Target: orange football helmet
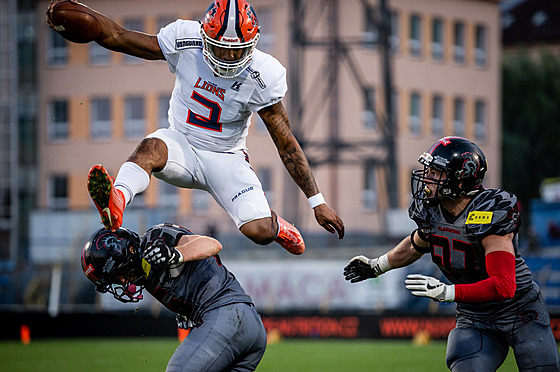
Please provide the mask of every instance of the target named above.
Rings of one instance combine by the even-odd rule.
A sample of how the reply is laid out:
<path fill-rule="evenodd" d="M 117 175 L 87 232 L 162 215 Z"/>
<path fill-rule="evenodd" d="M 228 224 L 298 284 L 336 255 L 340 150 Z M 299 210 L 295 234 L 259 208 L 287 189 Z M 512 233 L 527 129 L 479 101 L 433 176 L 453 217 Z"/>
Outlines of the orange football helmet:
<path fill-rule="evenodd" d="M 242 73 L 251 63 L 255 48 L 260 35 L 257 16 L 251 5 L 246 0 L 215 0 L 207 10 L 202 20 L 201 31 L 203 43 L 203 54 L 205 62 L 218 76 L 229 78 L 235 77 Z"/>

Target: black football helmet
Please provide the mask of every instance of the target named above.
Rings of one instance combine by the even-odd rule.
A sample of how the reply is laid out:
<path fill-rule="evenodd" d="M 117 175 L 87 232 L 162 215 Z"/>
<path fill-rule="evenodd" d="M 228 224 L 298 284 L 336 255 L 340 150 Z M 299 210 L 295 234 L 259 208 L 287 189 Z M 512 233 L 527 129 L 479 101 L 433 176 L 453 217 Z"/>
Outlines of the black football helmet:
<path fill-rule="evenodd" d="M 142 293 L 145 277 L 142 266 L 142 259 L 139 252 L 140 237 L 135 232 L 121 227 L 115 232 L 102 228 L 94 232 L 89 238 L 84 245 L 81 258 L 82 268 L 87 278 L 95 284 L 96 290 L 102 293 L 110 292 L 118 300 L 122 302 L 137 302 L 143 298 Z"/>
<path fill-rule="evenodd" d="M 453 199 L 473 195 L 482 189 L 482 184 L 487 168 L 486 157 L 479 147 L 467 139 L 459 137 L 444 137 L 433 144 L 429 150 L 421 155 L 418 161 L 425 168 L 412 171 L 411 183 L 412 187 L 412 195 L 414 199 L 429 203 L 438 202 L 443 199 Z M 446 179 L 435 179 L 430 177 L 428 172 L 431 168 L 446 174 Z M 433 196 L 427 184 L 437 184 L 437 192 Z"/>

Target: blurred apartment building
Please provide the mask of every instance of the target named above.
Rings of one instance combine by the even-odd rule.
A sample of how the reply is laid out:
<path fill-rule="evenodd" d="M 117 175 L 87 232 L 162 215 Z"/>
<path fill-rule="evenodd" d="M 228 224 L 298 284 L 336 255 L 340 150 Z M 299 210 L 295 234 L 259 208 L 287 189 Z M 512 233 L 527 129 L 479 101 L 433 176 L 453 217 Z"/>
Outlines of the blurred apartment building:
<path fill-rule="evenodd" d="M 302 194 L 288 175 L 265 128 L 255 114 L 247 143 L 252 166 L 260 178 L 272 208 L 299 227 L 311 247 L 370 245 L 375 237 L 401 236 L 411 229 L 406 213 L 410 197 L 410 172 L 418 166 L 417 157 L 439 138 L 448 135 L 466 136 L 479 144 L 490 160 L 486 186 L 500 186 L 500 13 L 498 0 L 392 0 L 344 1 L 252 0 L 262 29 L 258 48 L 275 56 L 288 68 L 289 91 L 284 101 L 294 130 L 308 155 L 321 191 L 345 222 L 347 237 L 341 242 L 322 230 Z M 29 257 L 43 263 L 77 259 L 82 242 L 99 224 L 99 219 L 85 187 L 90 166 L 101 162 L 113 176 L 145 135 L 167 125 L 167 110 L 174 79 L 164 61 L 149 62 L 107 51 L 94 43 L 84 45 L 68 43 L 48 28 L 43 16 L 49 2 L 33 2 L 36 39 L 36 130 L 33 134 L 37 145 L 35 177 L 28 178 L 34 186 L 34 204 L 29 223 Z M 149 188 L 126 208 L 124 225 L 141 231 L 152 225 L 169 219 L 201 233 L 212 233 L 233 245 L 251 245 L 219 207 L 204 191 L 178 189 L 153 178 Z M 200 19 L 210 1 L 89 0 L 84 2 L 129 28 L 153 34 L 177 18 Z M 385 4 L 389 12 L 389 65 L 385 65 L 382 51 L 383 29 L 379 29 Z M 14 260 L 17 254 L 3 247 L 1 260 Z M 2 175 L 1 192 L 15 191 Z M 2 99 L 11 98 L 3 92 Z"/>

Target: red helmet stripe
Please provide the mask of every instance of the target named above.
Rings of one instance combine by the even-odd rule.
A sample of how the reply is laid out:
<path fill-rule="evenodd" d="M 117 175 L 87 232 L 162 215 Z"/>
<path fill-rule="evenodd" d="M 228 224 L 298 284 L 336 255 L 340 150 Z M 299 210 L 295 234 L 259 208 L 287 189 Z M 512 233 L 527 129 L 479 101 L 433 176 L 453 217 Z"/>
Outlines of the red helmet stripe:
<path fill-rule="evenodd" d="M 440 145 L 444 145 L 445 146 L 451 143 L 451 141 L 449 140 L 456 139 L 464 139 L 464 138 L 456 136 L 448 136 L 440 139 L 433 144 L 427 152 L 430 154 L 432 154 L 435 149 Z"/>

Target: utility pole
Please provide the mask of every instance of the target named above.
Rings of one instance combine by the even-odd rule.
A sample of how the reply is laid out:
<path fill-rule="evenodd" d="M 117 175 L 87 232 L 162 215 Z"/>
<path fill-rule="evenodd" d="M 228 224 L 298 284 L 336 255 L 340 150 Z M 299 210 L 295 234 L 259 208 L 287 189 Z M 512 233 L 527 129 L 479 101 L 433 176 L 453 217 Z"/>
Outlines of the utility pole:
<path fill-rule="evenodd" d="M 395 144 L 397 133 L 394 110 L 391 63 L 391 48 L 389 39 L 391 23 L 390 14 L 387 5 L 386 0 L 380 0 L 380 8 L 379 33 L 380 37 L 379 48 L 381 53 L 382 71 L 382 78 L 384 91 L 385 113 L 385 137 L 387 149 L 387 187 L 389 199 L 389 207 L 393 209 L 398 208 L 398 195 L 397 190 L 398 186 L 397 175 L 397 168 Z"/>
<path fill-rule="evenodd" d="M 385 172 L 389 208 L 398 208 L 396 147 L 395 143 L 397 134 L 392 93 L 390 31 L 391 23 L 387 0 L 380 0 L 377 9 L 366 0 L 356 0 L 361 4 L 378 36 L 375 40 L 365 40 L 359 35 L 353 38 L 341 38 L 339 27 L 339 0 L 306 1 L 302 0 L 292 0 L 290 12 L 292 23 L 292 43 L 289 50 L 290 120 L 293 132 L 303 148 L 312 167 L 328 166 L 329 204 L 336 210 L 338 206 L 339 167 L 343 164 L 348 165 L 364 165 L 368 162 L 372 162 Z M 380 134 L 379 139 L 344 141 L 340 134 L 340 67 L 346 67 L 352 80 L 366 100 L 367 92 L 372 88 L 367 83 L 367 76 L 362 73 L 352 52 L 352 50 L 378 47 L 380 61 L 383 90 L 385 115 L 378 115 Z M 314 60 L 320 70 L 313 86 L 322 91 L 328 105 L 327 138 L 316 140 L 305 137 L 305 131 L 315 123 L 304 123 L 306 110 L 313 110 L 316 97 L 304 97 L 303 91 L 305 76 L 304 55 L 311 49 L 324 52 L 324 61 Z M 284 198 L 283 213 L 286 218 L 297 225 L 299 208 L 303 208 L 305 203 L 299 203 L 301 193 L 289 176 L 284 183 Z M 322 15 L 328 22 L 326 34 L 310 36 L 313 32 L 305 27 L 316 29 Z"/>
<path fill-rule="evenodd" d="M 338 15 L 339 13 L 338 0 L 331 0 L 328 5 L 327 16 L 330 24 L 329 31 L 329 35 L 330 44 L 328 48 L 329 74 L 329 82 L 332 86 L 329 99 L 329 138 L 328 140 L 331 151 L 329 158 L 329 172 L 330 204 L 336 211 L 338 208 L 338 177 L 339 155 L 339 101 L 339 73 L 340 65 L 339 60 L 340 56 L 339 24 Z"/>

